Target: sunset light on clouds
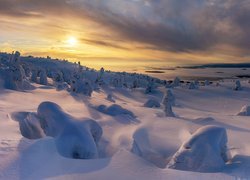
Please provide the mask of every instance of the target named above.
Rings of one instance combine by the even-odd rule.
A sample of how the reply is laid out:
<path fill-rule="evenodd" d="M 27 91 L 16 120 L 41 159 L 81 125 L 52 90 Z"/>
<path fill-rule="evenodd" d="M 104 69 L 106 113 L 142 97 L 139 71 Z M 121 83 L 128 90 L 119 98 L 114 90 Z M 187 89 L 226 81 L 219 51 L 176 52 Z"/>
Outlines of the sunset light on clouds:
<path fill-rule="evenodd" d="M 127 0 L 120 1 L 114 0 L 45 0 L 41 1 L 31 0 L 0 0 L 0 47 L 1 51 L 7 51 L 20 50 L 24 55 L 49 56 L 75 61 L 79 60 L 88 64 L 90 58 L 93 66 L 102 63 L 113 63 L 118 64 L 125 61 L 129 63 L 158 63 L 168 65 L 191 64 L 198 64 L 216 62 L 225 62 L 229 63 L 234 62 L 245 62 L 249 61 L 249 51 L 250 43 L 249 39 L 250 25 L 249 21 L 250 13 L 250 4 L 248 0 L 235 1 L 231 0 Z"/>

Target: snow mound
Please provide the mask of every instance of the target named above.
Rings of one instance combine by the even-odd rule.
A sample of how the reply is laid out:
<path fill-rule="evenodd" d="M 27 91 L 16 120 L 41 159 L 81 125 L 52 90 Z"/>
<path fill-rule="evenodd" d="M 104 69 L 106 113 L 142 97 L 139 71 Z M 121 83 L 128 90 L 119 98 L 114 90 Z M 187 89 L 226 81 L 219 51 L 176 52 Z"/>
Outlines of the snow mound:
<path fill-rule="evenodd" d="M 121 106 L 116 104 L 112 104 L 112 105 L 108 107 L 105 105 L 101 105 L 97 107 L 97 110 L 103 113 L 107 114 L 111 116 L 126 115 L 128 115 L 134 118 L 137 117 L 133 114 L 134 113 L 130 111 L 121 107 Z"/>
<path fill-rule="evenodd" d="M 96 121 L 86 118 L 80 120 L 75 118 L 63 111 L 63 109 L 58 105 L 52 102 L 42 102 L 38 108 L 37 113 L 17 113 L 13 114 L 14 119 L 18 120 L 19 122 L 21 133 L 24 137 L 31 139 L 35 139 L 44 137 L 44 135 L 54 137 L 57 150 L 62 156 L 70 158 L 81 159 L 91 159 L 98 158 L 98 152 L 97 145 L 102 135 L 102 129 Z"/>
<path fill-rule="evenodd" d="M 147 100 L 147 101 L 144 105 L 144 107 L 153 108 L 159 108 L 160 107 L 160 103 L 155 99 L 151 99 Z"/>
<path fill-rule="evenodd" d="M 242 116 L 250 116 L 250 106 L 246 105 L 244 106 L 243 106 L 241 110 L 237 115 Z"/>
<path fill-rule="evenodd" d="M 183 143 L 179 150 L 175 154 L 172 158 L 167 166 L 169 168 L 189 171 L 206 172 L 213 172 L 220 171 L 221 169 L 229 159 L 230 155 L 229 157 L 227 146 L 227 136 L 226 129 L 221 127 L 215 126 L 204 126 L 197 130 L 190 138 L 190 139 Z"/>
<path fill-rule="evenodd" d="M 20 131 L 23 137 L 30 139 L 36 139 L 41 138 L 46 136 L 43 131 L 43 130 L 40 125 L 39 119 L 38 119 L 36 114 L 35 113 L 25 112 L 17 112 L 19 113 L 14 113 L 11 115 L 13 119 L 17 120 L 19 123 L 19 125 Z"/>

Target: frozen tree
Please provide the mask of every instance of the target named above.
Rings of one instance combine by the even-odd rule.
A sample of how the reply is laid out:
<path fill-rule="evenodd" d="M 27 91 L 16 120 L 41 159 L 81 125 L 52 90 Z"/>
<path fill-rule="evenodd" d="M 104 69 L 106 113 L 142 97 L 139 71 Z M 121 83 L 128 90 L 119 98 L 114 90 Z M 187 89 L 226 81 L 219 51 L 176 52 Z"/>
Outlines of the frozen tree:
<path fill-rule="evenodd" d="M 49 84 L 48 83 L 46 70 L 41 70 L 40 73 L 40 84 L 45 85 Z"/>
<path fill-rule="evenodd" d="M 198 88 L 200 83 L 199 82 L 198 80 L 195 80 L 194 83 L 196 87 L 197 88 Z"/>
<path fill-rule="evenodd" d="M 209 86 L 210 84 L 211 83 L 207 80 L 205 80 L 204 83 L 205 86 Z"/>
<path fill-rule="evenodd" d="M 222 127 L 212 126 L 204 126 L 199 129 L 185 142 L 182 145 L 172 158 L 167 166 L 169 168 L 181 170 L 191 171 L 204 172 L 212 172 L 221 170 L 225 165 L 225 163 L 229 161 L 230 157 L 227 146 L 227 136 L 226 129 Z"/>
<path fill-rule="evenodd" d="M 239 80 L 236 80 L 235 83 L 235 85 L 233 89 L 236 91 L 242 90 L 241 84 Z"/>
<path fill-rule="evenodd" d="M 190 82 L 188 89 L 196 89 L 196 87 L 194 82 Z"/>
<path fill-rule="evenodd" d="M 150 81 L 147 85 L 146 90 L 145 88 L 145 93 L 148 94 L 153 92 L 155 88 L 155 84 L 153 79 L 151 80 Z"/>
<path fill-rule="evenodd" d="M 172 87 L 176 87 L 180 86 L 180 78 L 178 77 L 176 77 L 172 83 Z"/>
<path fill-rule="evenodd" d="M 91 85 L 90 81 L 89 81 L 85 79 L 81 79 L 73 78 L 73 80 L 71 82 L 70 86 L 70 90 L 71 92 L 83 94 L 87 96 L 91 96 L 91 95 L 93 91 L 92 85 Z"/>
<path fill-rule="evenodd" d="M 1 73 L 4 81 L 4 84 L 5 88 L 11 89 L 14 90 L 23 90 L 31 87 L 30 86 L 30 85 L 27 79 L 26 80 L 25 72 L 22 66 L 19 61 L 20 56 L 20 52 L 16 52 L 12 54 L 10 60 L 8 64 L 8 68 L 3 69 Z"/>
<path fill-rule="evenodd" d="M 38 72 L 36 69 L 33 69 L 31 73 L 32 73 L 31 76 L 31 81 L 36 83 L 37 82 Z"/>
<path fill-rule="evenodd" d="M 172 93 L 171 90 L 167 90 L 167 91 L 164 97 L 162 102 L 164 106 L 164 111 L 166 116 L 171 117 L 175 117 L 175 115 L 172 110 L 172 107 L 175 103 L 175 98 Z"/>
<path fill-rule="evenodd" d="M 64 82 L 63 74 L 61 70 L 56 70 L 58 71 L 55 71 L 51 73 L 53 81 L 56 85 L 56 83 L 60 83 Z"/>

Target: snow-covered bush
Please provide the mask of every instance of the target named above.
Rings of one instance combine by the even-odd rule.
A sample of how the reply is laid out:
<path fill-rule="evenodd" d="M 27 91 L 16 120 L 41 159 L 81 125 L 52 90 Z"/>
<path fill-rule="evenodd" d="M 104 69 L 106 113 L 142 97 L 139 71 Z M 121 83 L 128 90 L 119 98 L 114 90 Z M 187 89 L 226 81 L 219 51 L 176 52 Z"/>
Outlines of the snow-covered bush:
<path fill-rule="evenodd" d="M 227 161 L 229 161 L 230 156 L 228 152 L 227 143 L 227 136 L 226 129 L 222 127 L 212 126 L 204 126 L 196 131 L 187 141 L 183 143 L 179 150 L 174 155 L 167 166 L 169 168 L 181 170 L 191 171 L 204 172 L 209 172 L 220 171 L 223 167 Z"/>
<path fill-rule="evenodd" d="M 160 102 L 155 99 L 150 99 L 146 101 L 144 105 L 144 107 L 153 108 L 159 108 L 160 106 Z"/>
<path fill-rule="evenodd" d="M 54 103 L 50 102 L 44 102 L 39 105 L 37 112 L 38 117 L 40 121 L 41 126 L 47 136 L 50 136 L 55 138 L 56 145 L 59 153 L 63 156 L 71 158 L 85 159 L 98 158 L 97 144 L 100 139 L 102 135 L 102 129 L 96 121 L 89 119 L 78 120 L 70 115 L 63 111 L 61 107 Z"/>
<path fill-rule="evenodd" d="M 98 106 L 97 109 L 99 111 L 103 113 L 107 114 L 111 116 L 126 115 L 128 115 L 132 117 L 136 117 L 135 116 L 133 113 L 133 112 L 130 111 L 121 107 L 120 105 L 114 104 L 113 105 L 106 107 L 108 106 L 102 105 Z"/>
<path fill-rule="evenodd" d="M 242 116 L 250 116 L 250 106 L 246 105 L 244 106 L 243 106 L 241 110 L 237 115 Z"/>
<path fill-rule="evenodd" d="M 164 111 L 166 116 L 171 117 L 175 117 L 175 115 L 172 110 L 172 106 L 175 105 L 175 98 L 171 91 L 172 90 L 167 90 L 167 91 L 163 99 L 162 103 L 164 106 Z"/>
<path fill-rule="evenodd" d="M 236 91 L 242 90 L 241 84 L 239 80 L 236 80 L 235 83 L 235 85 L 233 89 Z"/>

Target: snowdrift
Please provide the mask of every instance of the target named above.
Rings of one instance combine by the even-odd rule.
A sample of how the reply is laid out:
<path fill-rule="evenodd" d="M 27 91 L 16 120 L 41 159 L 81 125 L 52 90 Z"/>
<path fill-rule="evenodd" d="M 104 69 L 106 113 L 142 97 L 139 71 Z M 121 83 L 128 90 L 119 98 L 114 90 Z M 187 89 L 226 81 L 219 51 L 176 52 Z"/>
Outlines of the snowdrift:
<path fill-rule="evenodd" d="M 37 114 L 33 113 L 17 113 L 13 114 L 13 118 L 19 121 L 20 129 L 22 135 L 27 138 L 31 139 L 35 139 L 44 137 L 44 135 L 54 137 L 56 145 L 58 151 L 62 156 L 70 158 L 83 159 L 89 159 L 98 158 L 98 152 L 97 145 L 102 135 L 102 129 L 96 121 L 87 118 L 79 120 L 64 112 L 62 108 L 58 105 L 52 102 L 43 102 L 38 106 Z M 43 131 L 42 133 L 41 128 Z"/>

